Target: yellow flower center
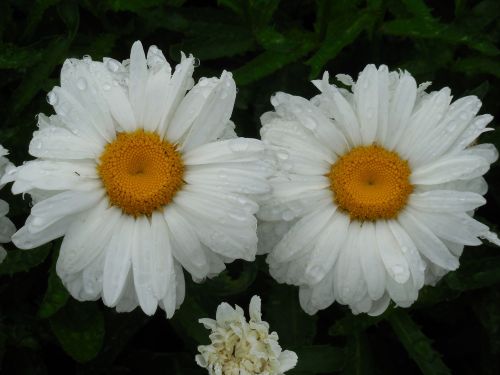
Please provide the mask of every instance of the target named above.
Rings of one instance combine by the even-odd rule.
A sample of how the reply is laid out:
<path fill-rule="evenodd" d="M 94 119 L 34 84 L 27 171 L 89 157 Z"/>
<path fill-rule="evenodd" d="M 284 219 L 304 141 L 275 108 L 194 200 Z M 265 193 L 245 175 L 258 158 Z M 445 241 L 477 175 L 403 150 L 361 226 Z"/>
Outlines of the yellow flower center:
<path fill-rule="evenodd" d="M 401 159 L 397 153 L 389 151 L 377 145 L 360 146 L 353 149 L 339 159 L 332 166 L 328 176 L 330 180 L 330 187 L 333 192 L 335 202 L 340 208 L 348 213 L 353 220 L 371 220 L 395 218 L 402 208 L 406 205 L 409 194 L 413 191 L 413 187 L 408 180 L 411 172 L 407 161 Z"/>
<path fill-rule="evenodd" d="M 180 153 L 176 150 L 176 146 L 164 141 L 155 133 L 141 130 L 128 133 L 118 133 L 116 140 L 106 146 L 100 158 L 100 162 L 98 166 L 98 173 L 104 185 L 111 204 L 120 207 L 124 213 L 137 217 L 141 215 L 151 215 L 153 211 L 161 208 L 171 202 L 174 196 L 183 184 L 184 167 Z"/>

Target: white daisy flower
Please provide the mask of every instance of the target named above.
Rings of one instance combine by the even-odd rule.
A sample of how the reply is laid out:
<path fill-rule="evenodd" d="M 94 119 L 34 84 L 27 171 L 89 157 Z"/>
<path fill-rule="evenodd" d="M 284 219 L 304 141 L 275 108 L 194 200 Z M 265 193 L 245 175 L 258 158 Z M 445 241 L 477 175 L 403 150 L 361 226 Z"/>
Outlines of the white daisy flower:
<path fill-rule="evenodd" d="M 210 375 L 281 375 L 297 365 L 297 355 L 292 351 L 287 350 L 283 351 L 278 343 L 278 334 L 274 332 L 269 333 L 269 324 L 261 319 L 261 301 L 259 296 L 253 296 L 249 308 L 249 322 L 245 319 L 244 311 L 237 305 L 233 308 L 225 302 L 218 306 L 215 320 L 207 318 L 198 320 L 207 328 L 212 331 L 210 335 L 211 344 L 198 347 L 199 354 L 195 358 L 198 365 L 207 369 Z"/>
<path fill-rule="evenodd" d="M 61 87 L 55 87 L 47 96 L 56 113 L 49 117 L 39 115 L 39 130 L 34 133 L 29 150 L 36 160 L 28 162 L 14 170 L 3 181 L 13 181 L 13 193 L 31 193 L 35 202 L 25 226 L 13 236 L 13 241 L 19 248 L 33 248 L 64 235 L 56 270 L 73 297 L 79 300 L 95 300 L 102 297 L 105 304 L 120 311 L 130 311 L 139 304 L 145 313 L 154 314 L 158 304 L 171 316 L 183 300 L 185 291 L 183 268 L 197 281 L 216 275 L 235 259 L 254 260 L 256 251 L 256 212 L 258 208 L 253 195 L 268 192 L 268 166 L 260 159 L 264 148 L 261 141 L 236 137 L 230 119 L 237 89 L 230 73 L 224 71 L 220 78 L 203 78 L 193 87 L 194 58 L 184 56 L 173 72 L 160 49 L 151 46 L 146 56 L 140 41 L 132 46 L 130 60 L 121 62 L 106 57 L 102 63 L 89 58 L 66 60 L 61 71 Z"/>
<path fill-rule="evenodd" d="M 6 216 L 9 211 L 9 207 L 8 203 L 0 199 L 0 244 L 5 243 L 11 242 L 11 236 L 15 233 L 16 229 L 14 225 Z M 0 177 L 3 176 L 6 170 L 10 170 L 13 166 L 4 155 L 8 155 L 8 151 L 0 144 Z M 4 260 L 7 255 L 6 250 L 0 245 L 0 263 Z M 0 184 L 0 190 L 4 185 L 5 184 Z"/>
<path fill-rule="evenodd" d="M 487 185 L 482 177 L 497 158 L 498 152 L 492 144 L 471 145 L 493 118 L 488 114 L 477 116 L 482 102 L 473 95 L 453 101 L 449 88 L 429 93 L 424 91 L 428 84 L 418 87 L 413 77 L 407 72 L 389 72 L 386 66 L 367 65 L 356 82 L 344 75 L 337 77 L 349 90 L 328 83 L 328 73 L 320 80 L 312 82 L 322 93 L 311 100 L 278 92 L 271 101 L 276 111 L 262 115 L 262 140 L 274 153 L 279 164 L 278 171 L 270 180 L 275 192 L 263 206 L 259 215 L 264 222 L 259 230 L 262 248 L 272 251 L 268 258 L 271 273 L 277 281 L 300 286 L 300 299 L 303 309 L 311 314 L 327 307 L 335 301 L 349 306 L 354 313 L 365 312 L 375 315 L 382 313 L 392 299 L 399 306 L 408 307 L 415 301 L 423 285 L 436 283 L 443 275 L 459 266 L 459 258 L 465 245 L 479 245 L 482 237 L 498 244 L 498 237 L 489 231 L 488 227 L 472 218 L 473 209 L 484 204 Z"/>

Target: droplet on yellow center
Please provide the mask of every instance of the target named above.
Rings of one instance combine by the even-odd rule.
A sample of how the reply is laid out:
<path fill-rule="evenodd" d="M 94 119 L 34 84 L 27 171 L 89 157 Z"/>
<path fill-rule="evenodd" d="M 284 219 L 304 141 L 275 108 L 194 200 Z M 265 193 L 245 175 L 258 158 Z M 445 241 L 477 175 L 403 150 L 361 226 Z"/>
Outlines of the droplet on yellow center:
<path fill-rule="evenodd" d="M 401 159 L 397 153 L 389 151 L 377 145 L 360 146 L 353 149 L 336 161 L 332 166 L 328 175 L 336 204 L 350 215 L 351 219 L 364 221 L 365 220 L 390 219 L 395 217 L 405 206 L 413 188 L 409 180 L 411 172 L 407 161 Z"/>
<path fill-rule="evenodd" d="M 104 185 L 111 204 L 121 208 L 124 213 L 135 216 L 146 215 L 151 215 L 154 210 L 160 209 L 171 202 L 174 196 L 183 184 L 184 167 L 180 153 L 176 150 L 176 146 L 164 141 L 155 133 L 141 130 L 128 133 L 118 133 L 117 138 L 106 146 L 100 158 L 100 162 L 98 166 L 98 173 Z"/>

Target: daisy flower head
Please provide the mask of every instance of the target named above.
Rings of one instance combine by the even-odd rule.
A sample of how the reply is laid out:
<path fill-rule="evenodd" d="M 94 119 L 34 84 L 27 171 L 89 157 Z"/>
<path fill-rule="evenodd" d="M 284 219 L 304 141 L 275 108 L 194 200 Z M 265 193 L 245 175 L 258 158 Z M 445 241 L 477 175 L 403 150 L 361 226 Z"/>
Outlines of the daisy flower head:
<path fill-rule="evenodd" d="M 473 219 L 473 210 L 484 204 L 487 185 L 483 177 L 499 154 L 492 144 L 473 144 L 492 119 L 489 114 L 477 115 L 482 103 L 476 96 L 469 96 L 452 101 L 450 89 L 446 87 L 438 91 L 426 92 L 428 83 L 419 86 L 407 71 L 389 72 L 386 66 L 367 65 L 356 81 L 345 75 L 336 76 L 344 88 L 329 83 L 328 74 L 313 83 L 322 93 L 310 100 L 278 92 L 271 100 L 276 110 L 262 115 L 262 140 L 274 154 L 278 164 L 277 172 L 271 179 L 273 194 L 262 206 L 259 215 L 264 224 L 259 228 L 262 249 L 270 252 L 268 259 L 271 274 L 278 281 L 300 286 L 300 302 L 305 311 L 312 314 L 336 301 L 349 306 L 354 313 L 366 312 L 372 315 L 382 314 L 392 299 L 399 306 L 408 307 L 417 299 L 419 290 L 426 284 L 434 284 L 446 273 L 457 268 L 464 245 L 479 245 L 482 237 L 499 245 L 498 237 L 483 224 Z"/>
<path fill-rule="evenodd" d="M 66 60 L 61 70 L 61 85 L 53 89 L 46 98 L 56 112 L 51 116 L 39 115 L 39 128 L 34 134 L 28 151 L 36 158 L 11 171 L 3 182 L 14 181 L 13 193 L 31 193 L 35 203 L 25 225 L 12 238 L 19 248 L 33 248 L 59 237 L 64 236 L 57 264 L 57 273 L 74 298 L 84 301 L 102 298 L 105 304 L 120 311 L 129 311 L 139 305 L 146 314 L 153 314 L 158 305 L 171 317 L 184 298 L 185 289 L 183 267 L 197 281 L 216 275 L 225 268 L 225 264 L 236 259 L 253 260 L 256 252 L 256 203 L 254 197 L 270 190 L 267 181 L 268 169 L 260 159 L 264 148 L 261 141 L 236 137 L 230 118 L 237 90 L 231 74 L 224 71 L 220 78 L 201 78 L 195 86 L 193 81 L 194 58 L 183 55 L 180 63 L 173 70 L 158 47 L 151 46 L 146 55 L 140 42 L 134 42 L 129 59 L 122 62 L 109 58 L 95 62 L 89 57 Z"/>
<path fill-rule="evenodd" d="M 9 204 L 3 200 L 0 199 L 0 244 L 5 243 L 11 242 L 11 236 L 15 233 L 16 229 L 14 225 L 6 216 L 9 210 Z M 8 155 L 8 151 L 0 144 L 0 178 L 7 171 L 14 167 L 5 156 Z M 7 253 L 4 248 L 0 245 L 0 263 L 4 260 L 7 255 Z M 5 184 L 0 184 L 0 190 L 4 185 Z"/>
<path fill-rule="evenodd" d="M 199 320 L 205 327 L 211 331 L 210 338 L 211 344 L 198 347 L 199 354 L 195 358 L 198 365 L 207 369 L 210 375 L 281 375 L 297 365 L 297 355 L 292 351 L 287 350 L 283 351 L 278 343 L 278 334 L 274 332 L 269 333 L 269 324 L 261 319 L 261 301 L 259 296 L 253 296 L 249 308 L 249 321 L 245 317 L 244 312 L 238 305 L 233 308 L 225 302 L 218 306 L 215 320 L 207 318 Z"/>

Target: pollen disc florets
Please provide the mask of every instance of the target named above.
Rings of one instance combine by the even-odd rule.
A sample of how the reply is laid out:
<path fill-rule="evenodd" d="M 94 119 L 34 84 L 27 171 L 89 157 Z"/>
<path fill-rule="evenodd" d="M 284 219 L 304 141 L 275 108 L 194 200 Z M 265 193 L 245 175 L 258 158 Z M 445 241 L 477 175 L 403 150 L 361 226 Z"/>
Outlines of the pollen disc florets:
<path fill-rule="evenodd" d="M 135 216 L 146 215 L 151 215 L 153 211 L 169 204 L 176 193 L 181 188 L 183 181 L 184 167 L 180 153 L 176 150 L 176 146 L 164 141 L 155 133 L 142 130 L 137 130 L 129 133 L 118 133 L 116 140 L 106 146 L 100 158 L 98 169 L 99 175 L 104 185 L 110 201 L 114 205 L 120 207 L 124 213 Z"/>
<path fill-rule="evenodd" d="M 409 181 L 409 177 L 411 172 L 407 161 L 402 160 L 397 153 L 389 151 L 377 145 L 359 146 L 350 151 L 333 164 L 328 175 L 336 204 L 350 215 L 351 219 L 362 220 L 390 219 L 395 217 L 406 204 L 413 188 Z"/>

